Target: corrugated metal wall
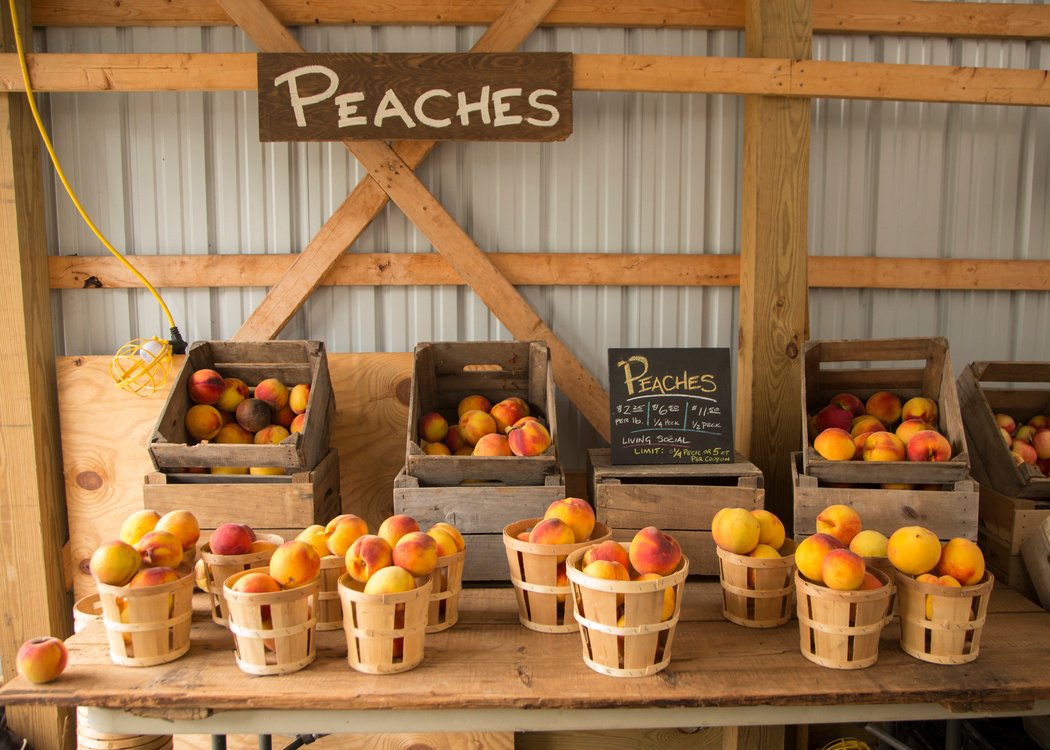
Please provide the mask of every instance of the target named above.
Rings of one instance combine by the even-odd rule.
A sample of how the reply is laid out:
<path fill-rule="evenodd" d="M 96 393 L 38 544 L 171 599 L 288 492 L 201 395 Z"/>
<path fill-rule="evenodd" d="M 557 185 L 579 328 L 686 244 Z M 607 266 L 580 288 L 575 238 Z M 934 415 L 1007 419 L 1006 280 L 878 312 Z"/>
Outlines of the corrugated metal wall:
<path fill-rule="evenodd" d="M 743 99 L 729 96 L 581 93 L 574 95 L 574 136 L 555 144 L 444 143 L 418 169 L 421 179 L 484 251 L 696 253 L 739 253 Z M 301 251 L 364 173 L 341 145 L 259 144 L 254 93 L 54 94 L 43 98 L 59 159 L 90 216 L 119 251 L 133 255 L 286 253 Z M 1050 111 L 1032 108 L 819 100 L 813 106 L 810 224 L 810 253 L 889 257 L 1049 258 Z M 947 335 L 956 369 L 974 360 L 1045 360 L 1050 337 L 1047 293 L 812 290 L 812 339 Z M 601 383 L 607 384 L 607 348 L 626 346 L 717 346 L 735 349 L 738 314 L 736 288 L 633 287 L 629 278 L 618 287 L 524 287 L 522 295 Z M 320 338 L 332 352 L 410 352 L 419 341 L 507 339 L 510 335 L 469 289 L 449 287 L 320 288 L 285 330 L 283 338 Z M 131 338 L 166 333 L 167 322 L 148 291 L 54 292 L 56 350 L 61 354 L 111 354 Z M 855 37 L 816 37 L 814 58 L 1041 69 L 1042 44 Z M 525 51 L 743 56 L 742 33 L 659 30 L 540 30 L 524 46 Z M 234 28 L 51 29 L 36 36 L 37 50 L 56 52 L 255 52 L 243 34 Z M 467 51 L 481 28 L 321 28 L 296 30 L 306 50 L 341 52 Z M 230 338 L 262 299 L 266 289 L 161 290 L 186 340 Z M 85 226 L 47 165 L 49 250 L 54 254 L 107 254 Z M 388 207 L 351 249 L 364 252 L 433 252 L 429 244 L 396 207 Z M 559 396 L 559 418 L 566 469 L 583 469 L 587 447 L 602 444 L 596 432 Z"/>

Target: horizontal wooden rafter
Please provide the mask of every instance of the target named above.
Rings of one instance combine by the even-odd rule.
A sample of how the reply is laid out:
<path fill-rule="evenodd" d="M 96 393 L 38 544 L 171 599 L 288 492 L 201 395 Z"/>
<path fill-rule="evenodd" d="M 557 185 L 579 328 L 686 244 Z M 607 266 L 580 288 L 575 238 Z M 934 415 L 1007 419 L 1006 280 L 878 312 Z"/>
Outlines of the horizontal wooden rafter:
<path fill-rule="evenodd" d="M 1050 84 L 1045 70 L 1005 69 L 901 64 L 737 58 L 618 55 L 574 55 L 574 90 L 741 95 L 772 95 L 814 98 L 835 98 L 1050 106 Z M 216 91 L 253 90 L 257 88 L 255 57 L 253 53 L 143 54 L 46 54 L 29 55 L 30 82 L 37 92 L 184 91 Z M 16 54 L 4 54 L 0 56 L 0 91 L 24 91 Z"/>
<path fill-rule="evenodd" d="M 1031 4 L 1001 4 L 915 0 L 813 0 L 813 33 L 897 35 L 902 36 L 1046 39 L 1050 37 L 1050 6 Z M 268 0 L 267 7 L 285 26 L 352 25 L 491 25 L 504 6 L 503 0 L 447 0 L 439 4 L 424 0 L 400 0 L 396 3 L 349 3 L 344 0 Z M 744 29 L 744 0 L 669 0 L 610 2 L 587 0 L 561 0 L 545 18 L 543 26 L 564 27 Z M 121 0 L 34 0 L 31 10 L 36 26 L 197 26 L 232 25 L 232 20 L 216 0 Z"/>
<path fill-rule="evenodd" d="M 693 254 L 515 253 L 504 252 L 485 255 L 513 285 L 658 286 L 734 287 L 739 285 L 739 255 Z M 1050 291 L 1050 261 L 1018 260 L 809 256 L 809 287 L 814 288 L 855 288 L 996 291 Z M 226 255 L 135 256 L 130 260 L 156 288 L 228 288 L 273 286 L 294 259 L 295 255 L 240 254 Z M 436 253 L 347 253 L 321 283 L 328 286 L 436 286 L 465 284 L 445 259 Z M 51 289 L 141 288 L 141 282 L 116 259 L 110 256 L 53 256 L 48 259 Z"/>

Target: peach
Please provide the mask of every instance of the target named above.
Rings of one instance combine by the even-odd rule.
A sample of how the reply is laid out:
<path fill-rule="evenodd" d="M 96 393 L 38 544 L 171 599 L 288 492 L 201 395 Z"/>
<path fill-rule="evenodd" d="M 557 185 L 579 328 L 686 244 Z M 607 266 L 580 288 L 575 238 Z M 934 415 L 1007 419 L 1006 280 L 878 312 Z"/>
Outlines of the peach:
<path fill-rule="evenodd" d="M 839 540 L 846 548 L 856 535 L 861 531 L 862 525 L 860 517 L 856 510 L 849 506 L 842 504 L 836 504 L 827 507 L 816 517 L 816 528 L 818 533 L 827 533 Z"/>
<path fill-rule="evenodd" d="M 188 381 L 189 396 L 195 404 L 214 405 L 219 401 L 225 390 L 226 386 L 223 376 L 213 369 L 203 368 L 190 373 Z"/>
<path fill-rule="evenodd" d="M 190 436 L 197 440 L 209 440 L 215 437 L 223 425 L 223 421 L 219 411 L 212 405 L 196 404 L 188 409 L 185 418 L 185 427 Z"/>
<path fill-rule="evenodd" d="M 427 575 L 436 567 L 438 556 L 437 543 L 435 538 L 421 531 L 416 531 L 407 534 L 400 538 L 392 551 L 392 561 L 395 566 L 403 568 L 417 578 Z"/>
<path fill-rule="evenodd" d="M 1029 426 L 1037 430 L 1046 429 L 1050 429 L 1050 416 L 1038 414 L 1030 418 L 1026 423 Z"/>
<path fill-rule="evenodd" d="M 928 423 L 918 419 L 908 419 L 900 422 L 894 433 L 904 442 L 906 446 L 911 437 L 917 433 L 923 431 L 934 430 L 933 426 Z"/>
<path fill-rule="evenodd" d="M 850 542 L 848 546 L 850 550 L 863 557 L 886 557 L 886 551 L 888 542 L 888 538 L 878 531 L 871 529 L 866 529 L 857 533 Z"/>
<path fill-rule="evenodd" d="M 748 555 L 749 557 L 756 558 L 774 559 L 781 557 L 780 553 L 770 545 L 759 543 Z"/>
<path fill-rule="evenodd" d="M 355 514 L 343 514 L 331 520 L 326 526 L 324 532 L 325 543 L 328 549 L 327 554 L 345 556 L 351 545 L 359 538 L 369 533 L 366 522 Z"/>
<path fill-rule="evenodd" d="M 241 555 L 247 553 L 253 540 L 247 527 L 243 524 L 231 523 L 224 523 L 215 529 L 210 538 L 208 544 L 211 553 L 218 555 Z"/>
<path fill-rule="evenodd" d="M 364 587 L 364 594 L 388 594 L 410 591 L 416 588 L 415 580 L 410 572 L 397 566 L 391 565 L 378 571 L 368 579 Z"/>
<path fill-rule="evenodd" d="M 846 392 L 838 394 L 831 399 L 829 403 L 840 407 L 850 412 L 854 418 L 859 417 L 865 414 L 864 402 L 858 397 L 851 393 Z"/>
<path fill-rule="evenodd" d="M 274 578 L 266 573 L 258 572 L 250 572 L 238 578 L 230 587 L 234 591 L 245 593 L 276 593 L 282 590 L 280 583 Z"/>
<path fill-rule="evenodd" d="M 224 379 L 225 388 L 219 399 L 214 405 L 221 411 L 231 413 L 235 411 L 240 402 L 249 397 L 250 393 L 248 386 L 244 381 L 238 378 L 229 377 Z"/>
<path fill-rule="evenodd" d="M 287 405 L 284 408 L 272 414 L 272 424 L 281 426 L 288 430 L 291 424 L 298 415 Z"/>
<path fill-rule="evenodd" d="M 216 443 L 223 444 L 252 444 L 254 438 L 253 434 L 234 421 L 226 424 L 220 429 L 214 439 Z"/>
<path fill-rule="evenodd" d="M 133 546 L 139 552 L 143 567 L 164 567 L 177 568 L 184 556 L 183 542 L 170 531 L 156 529 L 147 533 Z"/>
<path fill-rule="evenodd" d="M 496 425 L 494 420 L 487 412 L 476 409 L 472 409 L 460 416 L 458 424 L 460 434 L 467 444 L 473 446 L 485 435 L 496 432 Z"/>
<path fill-rule="evenodd" d="M 1031 445 L 1035 449 L 1038 459 L 1050 459 L 1050 429 L 1039 429 L 1032 437 Z"/>
<path fill-rule="evenodd" d="M 808 579 L 818 583 L 822 583 L 822 566 L 824 558 L 830 551 L 843 548 L 842 543 L 836 538 L 828 534 L 816 533 L 802 540 L 795 551 L 795 560 L 798 571 Z"/>
<path fill-rule="evenodd" d="M 767 510 L 763 509 L 754 509 L 750 512 L 758 519 L 760 527 L 760 531 L 758 543 L 768 545 L 775 550 L 779 550 L 785 540 L 786 532 L 784 525 L 777 515 Z"/>
<path fill-rule="evenodd" d="M 887 556 L 896 569 L 906 574 L 915 576 L 932 571 L 940 559 L 941 545 L 935 534 L 922 526 L 906 526 L 898 529 L 890 535 L 887 545 Z"/>
<path fill-rule="evenodd" d="M 1023 463 L 1030 465 L 1035 465 L 1038 459 L 1038 455 L 1036 450 L 1033 446 L 1026 442 L 1018 440 L 1014 440 L 1010 447 L 1010 452 L 1015 455 L 1015 460 L 1019 466 Z"/>
<path fill-rule="evenodd" d="M 433 527 L 425 533 L 433 538 L 436 544 L 438 558 L 447 557 L 455 554 L 460 550 L 455 540 L 447 531 L 439 528 Z"/>
<path fill-rule="evenodd" d="M 270 575 L 281 585 L 282 589 L 290 589 L 300 587 L 313 581 L 318 577 L 320 570 L 320 557 L 311 544 L 298 540 L 290 540 L 277 547 L 269 561 L 269 567 Z"/>
<path fill-rule="evenodd" d="M 664 533 L 654 526 L 649 526 L 636 533 L 629 546 L 628 553 L 630 562 L 635 571 L 640 574 L 655 573 L 664 576 L 674 572 L 683 558 L 679 542 L 669 534 Z"/>
<path fill-rule="evenodd" d="M 459 403 L 457 409 L 457 418 L 461 418 L 467 411 L 474 410 L 479 410 L 488 413 L 492 406 L 491 401 L 485 397 L 480 395 L 475 394 L 463 398 Z"/>
<path fill-rule="evenodd" d="M 1014 440 L 1019 440 L 1025 442 L 1030 442 L 1036 431 L 1036 429 L 1030 425 L 1026 424 L 1017 428 L 1013 436 Z"/>
<path fill-rule="evenodd" d="M 168 531 L 178 538 L 184 551 L 193 549 L 200 537 L 200 528 L 198 520 L 192 512 L 187 510 L 175 510 L 167 513 L 158 520 L 155 529 Z"/>
<path fill-rule="evenodd" d="M 999 430 L 1001 438 L 1003 439 L 1008 450 L 1013 440 L 1010 432 L 1009 432 L 1004 428 L 1000 427 Z"/>
<path fill-rule="evenodd" d="M 863 581 L 866 568 L 861 556 L 847 549 L 832 549 L 825 555 L 822 561 L 821 573 L 824 584 L 830 588 L 837 590 L 850 591 L 858 589 Z"/>
<path fill-rule="evenodd" d="M 141 557 L 138 551 L 131 545 L 118 539 L 101 544 L 93 553 L 89 562 L 89 569 L 92 575 L 99 583 L 116 586 L 124 586 L 132 579 L 141 567 Z"/>
<path fill-rule="evenodd" d="M 891 432 L 884 431 L 870 433 L 864 445 L 861 458 L 866 461 L 902 461 L 906 459 L 906 447 L 903 441 Z"/>
<path fill-rule="evenodd" d="M 572 530 L 577 543 L 586 541 L 590 536 L 594 528 L 596 520 L 594 511 L 587 501 L 581 498 L 570 497 L 554 501 L 546 508 L 543 519 L 555 517 L 559 518 L 567 524 Z"/>
<path fill-rule="evenodd" d="M 387 541 L 378 535 L 366 534 L 356 540 L 347 551 L 346 556 L 347 571 L 351 578 L 364 584 L 378 571 L 392 565 L 392 547 Z"/>
<path fill-rule="evenodd" d="M 294 386 L 289 393 L 288 402 L 288 406 L 296 415 L 305 413 L 309 402 L 309 397 L 311 389 L 310 385 L 306 383 L 301 383 Z"/>
<path fill-rule="evenodd" d="M 1004 413 L 996 413 L 994 417 L 996 424 L 1001 428 L 1006 430 L 1011 436 L 1017 428 L 1016 422 L 1012 416 Z"/>
<path fill-rule="evenodd" d="M 607 580 L 630 581 L 630 576 L 627 568 L 618 562 L 607 560 L 596 560 L 582 569 L 584 575 Z"/>
<path fill-rule="evenodd" d="M 816 414 L 815 419 L 816 428 L 818 433 L 830 428 L 837 428 L 848 432 L 852 429 L 853 416 L 852 412 L 837 405 L 832 404 L 824 407 Z"/>
<path fill-rule="evenodd" d="M 528 411 L 521 399 L 514 399 L 508 398 L 493 405 L 489 411 L 496 424 L 498 433 L 502 435 L 506 434 L 507 430 L 521 418 L 528 415 Z"/>
<path fill-rule="evenodd" d="M 939 409 L 937 401 L 931 398 L 923 397 L 914 397 L 907 400 L 902 406 L 900 418 L 903 422 L 910 419 L 918 419 L 927 423 L 936 428 L 939 422 Z"/>
<path fill-rule="evenodd" d="M 156 511 L 149 509 L 144 509 L 135 512 L 126 518 L 121 527 L 119 536 L 120 540 L 133 545 L 146 533 L 154 529 L 161 516 Z"/>
<path fill-rule="evenodd" d="M 279 444 L 290 435 L 288 429 L 278 424 L 270 424 L 260 429 L 254 436 L 253 443 L 257 445 L 272 444 Z"/>
<path fill-rule="evenodd" d="M 531 410 L 527 402 L 521 398 L 512 396 L 503 400 L 517 404 L 522 409 L 522 418 L 531 416 Z"/>
<path fill-rule="evenodd" d="M 676 596 L 675 587 L 671 586 L 664 589 L 664 599 L 662 605 L 661 618 L 661 622 L 669 620 L 674 613 Z M 659 580 L 662 577 L 653 573 L 640 575 L 633 580 L 637 581 Z"/>
<path fill-rule="evenodd" d="M 547 544 L 554 545 L 572 544 L 576 542 L 574 530 L 559 517 L 550 517 L 539 521 L 529 534 L 529 542 L 533 544 Z"/>
<path fill-rule="evenodd" d="M 277 378 L 267 378 L 258 383 L 255 388 L 254 397 L 267 403 L 274 412 L 279 411 L 288 405 L 289 391 L 287 386 Z"/>
<path fill-rule="evenodd" d="M 275 549 L 278 545 L 270 541 L 257 539 L 251 542 L 249 546 L 248 553 L 251 554 Z"/>
<path fill-rule="evenodd" d="M 952 587 L 960 587 L 961 585 L 956 579 L 949 575 L 943 575 L 939 576 L 927 573 L 916 577 L 917 581 L 933 585 Z M 934 597 L 928 594 L 925 599 L 925 615 L 927 620 L 933 620 L 933 603 Z"/>
<path fill-rule="evenodd" d="M 589 547 L 584 553 L 582 557 L 582 564 L 584 568 L 591 563 L 600 560 L 607 560 L 617 562 L 629 569 L 629 562 L 628 551 L 618 542 L 611 540 L 607 540 L 599 544 Z"/>
<path fill-rule="evenodd" d="M 845 430 L 833 427 L 819 433 L 814 440 L 814 448 L 819 455 L 828 460 L 852 460 L 856 452 L 856 444 L 852 435 Z"/>
<path fill-rule="evenodd" d="M 445 444 L 441 442 L 436 442 L 434 443 L 426 443 L 422 448 L 424 454 L 436 456 L 452 456 L 451 452 Z"/>
<path fill-rule="evenodd" d="M 381 523 L 377 533 L 380 537 L 384 538 L 392 549 L 404 535 L 412 532 L 421 531 L 417 521 L 408 515 L 402 514 L 396 514 L 385 519 Z"/>
<path fill-rule="evenodd" d="M 420 417 L 418 425 L 418 434 L 421 439 L 431 443 L 442 441 L 447 436 L 449 428 L 448 421 L 440 414 L 436 412 L 430 412 Z"/>
<path fill-rule="evenodd" d="M 272 410 L 266 402 L 256 398 L 247 398 L 236 407 L 235 417 L 238 424 L 250 432 L 255 433 L 272 422 Z"/>
<path fill-rule="evenodd" d="M 295 539 L 311 544 L 320 557 L 324 557 L 332 554 L 325 539 L 325 527 L 319 524 L 312 524 L 296 535 Z"/>
<path fill-rule="evenodd" d="M 884 425 L 889 426 L 897 422 L 901 415 L 902 405 L 900 398 L 894 394 L 886 391 L 880 391 L 869 397 L 865 403 L 865 413 L 877 417 Z"/>
<path fill-rule="evenodd" d="M 534 421 L 542 423 L 537 417 L 530 415 L 523 417 L 513 424 L 512 427 L 520 426 L 530 421 Z"/>
<path fill-rule="evenodd" d="M 970 586 L 979 583 L 984 576 L 985 564 L 983 552 L 975 542 L 964 538 L 953 538 L 946 542 L 942 547 L 939 560 L 933 570 L 938 576 L 949 575 L 955 579 L 963 586 Z"/>
<path fill-rule="evenodd" d="M 249 467 L 212 467 L 208 469 L 208 474 L 219 475 L 245 475 L 249 474 Z"/>
<path fill-rule="evenodd" d="M 1045 459 L 1037 459 L 1035 466 L 1044 476 L 1050 476 L 1050 458 Z"/>
<path fill-rule="evenodd" d="M 866 571 L 858 590 L 871 590 L 881 588 L 883 584 L 874 574 L 869 571 Z"/>
<path fill-rule="evenodd" d="M 716 545 L 722 549 L 735 554 L 747 555 L 759 543 L 761 532 L 761 526 L 759 518 L 745 508 L 723 508 L 714 515 L 712 522 L 712 536 Z"/>
<path fill-rule="evenodd" d="M 301 433 L 306 416 L 305 414 L 298 414 L 292 421 L 288 428 L 291 435 L 292 434 Z"/>
<path fill-rule="evenodd" d="M 465 542 L 463 536 L 457 528 L 451 524 L 444 522 L 438 522 L 433 525 L 431 529 L 439 529 L 449 534 L 456 543 L 457 551 L 463 550 L 465 547 Z"/>
<path fill-rule="evenodd" d="M 175 570 L 169 567 L 163 567 L 142 568 L 127 585 L 128 588 L 139 588 L 166 584 L 175 582 L 179 580 L 180 574 Z M 173 607 L 173 597 L 170 605 Z"/>
<path fill-rule="evenodd" d="M 541 455 L 550 447 L 552 440 L 549 432 L 545 426 L 534 418 L 524 418 L 508 428 L 507 435 L 510 447 L 514 455 L 521 456 L 532 456 Z"/>
<path fill-rule="evenodd" d="M 58 677 L 66 668 L 68 661 L 68 651 L 62 639 L 50 636 L 42 636 L 30 639 L 24 642 L 17 651 L 15 662 L 17 672 L 31 682 L 36 683 L 46 683 Z"/>
<path fill-rule="evenodd" d="M 473 456 L 473 447 L 469 445 L 466 445 L 454 451 L 452 455 L 459 456 Z"/>
<path fill-rule="evenodd" d="M 446 436 L 442 442 L 449 450 L 451 454 L 464 447 L 467 447 L 467 444 L 460 434 L 458 423 L 448 426 L 448 431 Z"/>
<path fill-rule="evenodd" d="M 529 538 L 531 533 L 531 529 L 525 531 L 519 532 L 516 538 L 520 541 L 529 542 Z"/>
<path fill-rule="evenodd" d="M 513 456 L 507 437 L 498 433 L 491 433 L 482 436 L 476 443 L 473 450 L 472 455 L 477 456 Z"/>
<path fill-rule="evenodd" d="M 882 431 L 886 429 L 880 420 L 870 415 L 863 415 L 858 417 L 854 418 L 850 431 L 851 435 L 855 437 L 861 434 L 876 431 Z"/>
<path fill-rule="evenodd" d="M 906 447 L 907 459 L 911 461 L 946 461 L 951 459 L 951 446 L 946 437 L 935 430 L 922 430 L 914 434 L 908 441 Z"/>
<path fill-rule="evenodd" d="M 253 475 L 258 475 L 275 476 L 286 475 L 286 469 L 279 467 L 249 467 L 248 474 Z"/>
<path fill-rule="evenodd" d="M 568 578 L 567 571 L 567 563 L 563 561 L 556 565 L 556 578 L 555 585 L 556 587 L 568 589 L 571 585 Z M 558 594 L 556 598 L 557 602 L 562 603 L 566 601 L 566 594 Z"/>

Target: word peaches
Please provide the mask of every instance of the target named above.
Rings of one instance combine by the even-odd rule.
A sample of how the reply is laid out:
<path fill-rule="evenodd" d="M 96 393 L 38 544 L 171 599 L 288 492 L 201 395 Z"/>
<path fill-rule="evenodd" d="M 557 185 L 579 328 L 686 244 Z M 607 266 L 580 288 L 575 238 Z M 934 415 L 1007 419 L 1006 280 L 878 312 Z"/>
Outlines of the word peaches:
<path fill-rule="evenodd" d="M 463 398 L 458 405 L 456 419 L 451 419 L 437 412 L 431 412 L 421 416 L 418 425 L 418 432 L 424 452 L 430 455 L 487 456 L 537 456 L 545 452 L 551 445 L 551 437 L 548 430 L 539 419 L 531 414 L 527 402 L 517 397 L 509 397 L 494 404 L 486 397 L 475 394 Z"/>

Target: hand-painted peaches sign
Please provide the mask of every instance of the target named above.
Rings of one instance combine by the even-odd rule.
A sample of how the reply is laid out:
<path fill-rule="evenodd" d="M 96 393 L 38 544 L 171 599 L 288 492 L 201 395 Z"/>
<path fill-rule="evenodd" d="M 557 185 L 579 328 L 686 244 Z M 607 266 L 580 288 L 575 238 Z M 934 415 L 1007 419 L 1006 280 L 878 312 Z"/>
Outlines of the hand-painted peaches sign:
<path fill-rule="evenodd" d="M 572 131 L 572 53 L 362 54 L 303 54 L 261 54 L 257 55 L 260 141 L 404 140 L 551 141 L 565 140 Z"/>

